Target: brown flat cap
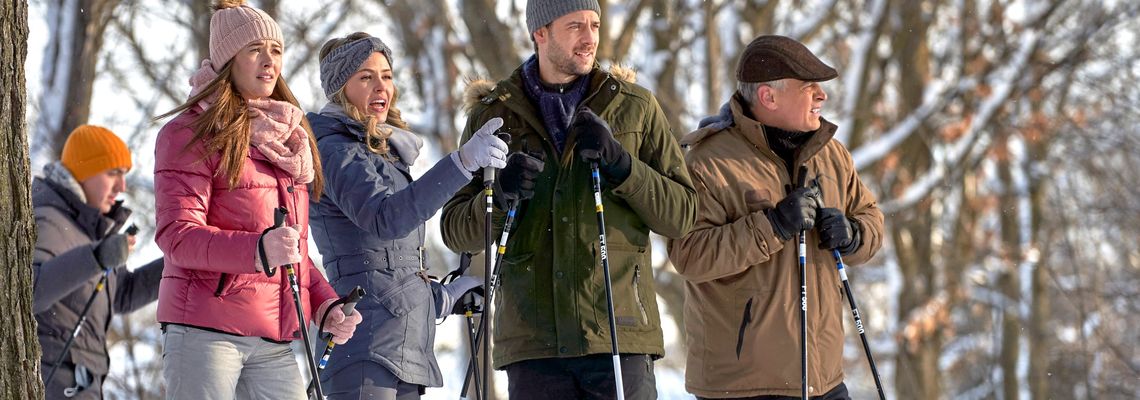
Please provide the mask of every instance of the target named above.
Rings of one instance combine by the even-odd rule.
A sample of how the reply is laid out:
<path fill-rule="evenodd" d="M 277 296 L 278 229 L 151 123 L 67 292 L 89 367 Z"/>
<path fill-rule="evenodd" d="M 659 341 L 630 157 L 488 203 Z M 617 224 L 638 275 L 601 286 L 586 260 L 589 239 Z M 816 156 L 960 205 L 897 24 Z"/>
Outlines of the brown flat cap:
<path fill-rule="evenodd" d="M 761 35 L 748 44 L 740 58 L 737 70 L 737 79 L 741 82 L 766 82 L 788 78 L 793 78 L 808 82 L 817 82 L 831 80 L 838 76 L 837 71 L 824 63 L 818 58 L 803 44 L 793 39 L 784 36 L 774 35 Z"/>

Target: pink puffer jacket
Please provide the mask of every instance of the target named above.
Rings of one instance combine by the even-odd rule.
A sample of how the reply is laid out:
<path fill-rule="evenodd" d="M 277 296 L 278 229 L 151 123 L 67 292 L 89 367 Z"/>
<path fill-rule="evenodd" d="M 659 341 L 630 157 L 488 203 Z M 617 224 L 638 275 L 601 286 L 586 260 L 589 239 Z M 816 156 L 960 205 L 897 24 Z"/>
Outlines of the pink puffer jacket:
<path fill-rule="evenodd" d="M 197 107 L 180 115 L 163 127 L 157 138 L 154 178 L 157 229 L 156 242 L 165 255 L 165 268 L 160 285 L 157 316 L 159 322 L 189 325 L 245 336 L 261 337 L 278 341 L 300 339 L 296 312 L 284 268 L 280 268 L 272 278 L 255 269 L 255 254 L 261 232 L 273 225 L 274 207 L 283 206 L 289 210 L 285 225 L 301 224 L 301 250 L 304 261 L 297 270 L 307 323 L 316 307 L 337 295 L 307 256 L 309 193 L 306 185 L 297 183 L 287 173 L 268 162 L 258 149 L 251 147 L 237 183 L 232 189 L 225 177 L 217 174 L 220 157 L 217 153 L 203 159 L 204 145 L 200 142 L 187 147 L 194 134 L 191 127 L 199 112 Z"/>

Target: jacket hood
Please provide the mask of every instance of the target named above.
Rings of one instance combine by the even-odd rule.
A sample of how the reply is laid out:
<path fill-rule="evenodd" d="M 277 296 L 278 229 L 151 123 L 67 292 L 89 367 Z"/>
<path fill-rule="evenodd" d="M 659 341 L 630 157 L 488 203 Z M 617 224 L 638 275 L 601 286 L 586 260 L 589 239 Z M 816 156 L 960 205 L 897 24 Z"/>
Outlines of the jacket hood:
<path fill-rule="evenodd" d="M 479 103 L 489 101 L 488 97 L 498 88 L 498 82 L 482 77 L 469 80 L 462 96 L 463 104 L 463 111 L 468 114 Z M 619 80 L 629 83 L 636 83 L 637 72 L 633 68 L 615 64 L 610 66 L 608 70 L 602 70 L 599 66 L 595 65 L 595 70 L 601 70 Z M 521 66 L 511 76 L 520 76 Z"/>
<path fill-rule="evenodd" d="M 334 103 L 328 103 L 321 109 L 319 113 L 308 113 L 307 117 L 313 130 L 314 135 L 318 141 L 327 136 L 334 135 L 348 135 L 359 141 L 363 141 L 365 135 L 362 124 L 347 115 L 342 107 Z"/>
<path fill-rule="evenodd" d="M 82 188 L 67 169 L 59 161 L 45 165 L 42 177 L 38 177 L 33 181 L 32 192 L 32 199 L 35 207 L 50 207 L 58 210 L 78 224 L 92 240 L 99 240 L 109 233 L 119 228 L 129 217 L 132 211 L 125 207 L 118 207 L 109 214 L 105 215 L 86 203 Z"/>
<path fill-rule="evenodd" d="M 42 179 L 52 184 L 58 193 L 60 200 L 62 200 L 66 197 L 71 197 L 74 199 L 66 199 L 81 204 L 86 204 L 85 194 L 80 184 L 65 166 L 59 161 L 55 161 L 44 166 Z"/>
<path fill-rule="evenodd" d="M 315 136 L 318 141 L 327 136 L 337 134 L 350 136 L 356 140 L 363 142 L 366 135 L 363 124 L 349 116 L 341 105 L 330 102 L 321 109 L 319 114 L 315 113 L 309 113 L 308 117 Z M 390 129 L 392 133 L 388 139 L 389 145 L 394 148 L 401 158 L 408 166 L 413 165 L 424 145 L 424 140 L 413 132 L 387 124 L 382 124 L 379 129 Z"/>

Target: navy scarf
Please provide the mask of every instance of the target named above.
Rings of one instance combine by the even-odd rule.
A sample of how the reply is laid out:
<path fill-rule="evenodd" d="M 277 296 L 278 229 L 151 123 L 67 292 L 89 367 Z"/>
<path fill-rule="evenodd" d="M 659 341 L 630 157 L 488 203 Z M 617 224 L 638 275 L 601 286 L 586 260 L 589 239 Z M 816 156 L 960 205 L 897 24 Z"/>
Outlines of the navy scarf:
<path fill-rule="evenodd" d="M 563 85 L 552 86 L 544 84 L 539 76 L 537 57 L 533 56 L 524 63 L 522 70 L 522 78 L 525 93 L 537 107 L 542 115 L 544 124 L 550 134 L 559 153 L 563 151 L 566 140 L 567 131 L 575 111 L 585 95 L 589 79 L 585 76 L 580 77 L 573 82 Z"/>

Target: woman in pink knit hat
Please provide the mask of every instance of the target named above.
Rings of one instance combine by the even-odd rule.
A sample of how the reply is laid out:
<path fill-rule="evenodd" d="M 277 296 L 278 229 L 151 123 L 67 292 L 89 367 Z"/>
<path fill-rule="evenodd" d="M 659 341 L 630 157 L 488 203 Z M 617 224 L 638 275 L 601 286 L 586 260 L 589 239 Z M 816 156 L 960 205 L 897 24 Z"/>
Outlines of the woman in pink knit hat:
<path fill-rule="evenodd" d="M 218 1 L 210 25 L 210 55 L 190 79 L 191 90 L 189 100 L 159 118 L 177 114 L 159 133 L 156 146 L 155 179 L 157 233 L 156 242 L 165 254 L 166 266 L 160 286 L 157 317 L 163 328 L 163 369 L 168 399 L 238 398 L 305 399 L 305 386 L 289 343 L 300 338 L 313 316 L 325 316 L 324 326 L 337 343 L 345 343 L 361 320 L 359 313 L 346 317 L 339 307 L 331 307 L 338 296 L 307 256 L 309 196 L 320 196 L 323 181 L 314 138 L 299 106 L 280 75 L 285 42 L 277 23 L 263 11 L 244 4 L 242 0 Z M 303 314 L 299 322 L 289 281 L 278 267 L 295 264 Z M 275 226 L 275 209 L 287 209 L 283 226 Z"/>

